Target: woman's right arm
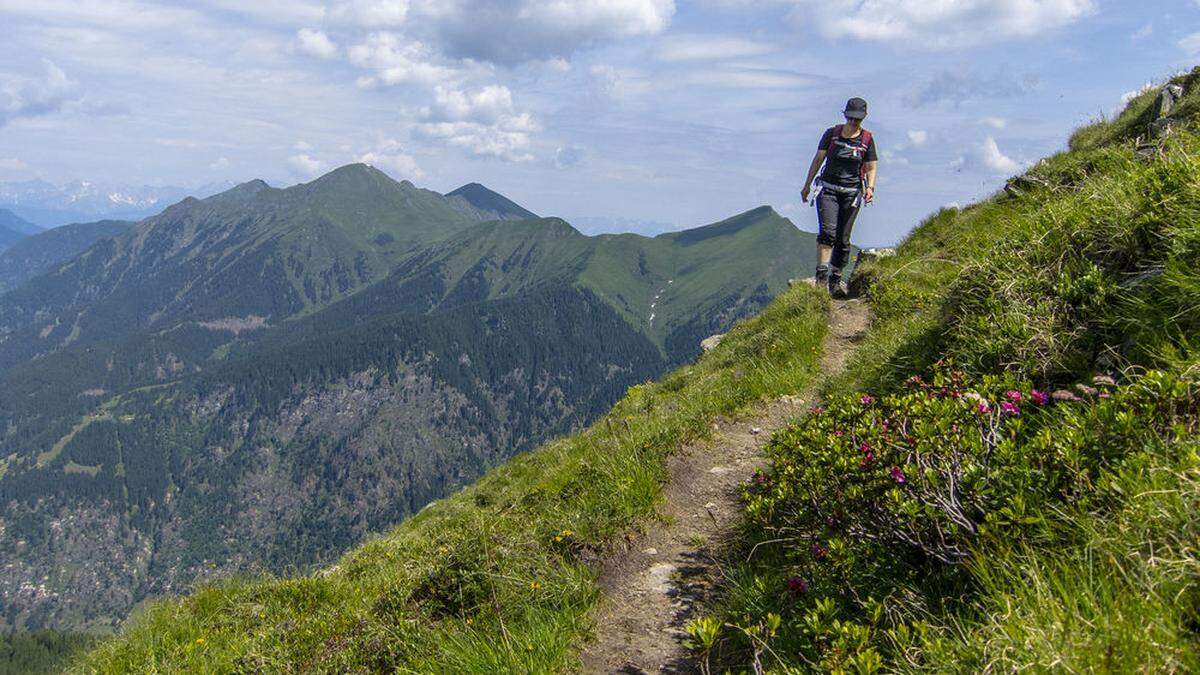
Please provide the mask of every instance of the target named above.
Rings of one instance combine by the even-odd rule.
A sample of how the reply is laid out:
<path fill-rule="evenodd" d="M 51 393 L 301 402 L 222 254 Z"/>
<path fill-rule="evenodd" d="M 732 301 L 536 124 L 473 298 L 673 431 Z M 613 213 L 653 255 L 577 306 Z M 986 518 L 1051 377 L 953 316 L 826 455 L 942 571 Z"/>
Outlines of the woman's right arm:
<path fill-rule="evenodd" d="M 801 192 L 802 201 L 807 204 L 809 200 L 811 186 L 825 158 L 826 150 L 818 150 L 815 154 L 810 166 L 804 185 Z"/>

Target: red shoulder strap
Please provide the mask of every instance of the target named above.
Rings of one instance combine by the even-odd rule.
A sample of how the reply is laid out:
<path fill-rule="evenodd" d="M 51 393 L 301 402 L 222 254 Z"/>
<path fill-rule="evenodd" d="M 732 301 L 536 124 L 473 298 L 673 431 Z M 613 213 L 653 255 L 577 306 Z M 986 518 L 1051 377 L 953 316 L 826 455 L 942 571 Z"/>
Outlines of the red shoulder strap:
<path fill-rule="evenodd" d="M 865 155 L 871 144 L 873 136 L 870 131 L 863 129 L 861 131 L 861 138 L 864 154 L 863 161 L 860 166 L 860 174 L 863 179 L 866 179 L 867 173 Z"/>
<path fill-rule="evenodd" d="M 831 153 L 837 140 L 840 136 L 845 125 L 837 125 L 833 127 L 833 132 L 828 146 L 826 150 L 828 156 Z"/>

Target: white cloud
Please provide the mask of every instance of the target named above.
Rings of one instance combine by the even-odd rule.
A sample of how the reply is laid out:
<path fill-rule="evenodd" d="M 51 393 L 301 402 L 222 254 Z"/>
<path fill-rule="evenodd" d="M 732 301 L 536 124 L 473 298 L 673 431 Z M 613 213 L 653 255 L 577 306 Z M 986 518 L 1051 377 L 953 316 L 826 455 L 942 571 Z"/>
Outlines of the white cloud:
<path fill-rule="evenodd" d="M 363 43 L 349 47 L 348 54 L 350 62 L 362 68 L 375 71 L 375 75 L 358 79 L 360 86 L 369 87 L 381 84 L 388 85 L 411 83 L 434 84 L 455 79 L 459 72 L 436 61 L 440 60 L 430 47 L 419 41 L 409 41 L 397 34 L 389 32 L 371 33 Z"/>
<path fill-rule="evenodd" d="M 532 143 L 531 134 L 540 128 L 529 113 L 517 112 L 511 92 L 506 86 L 491 85 L 475 91 L 466 91 L 440 86 L 436 88 L 434 104 L 421 112 L 424 122 L 414 127 L 417 134 L 425 138 L 442 140 L 452 145 L 465 148 L 477 156 L 494 157 L 509 161 L 528 161 L 534 158 L 529 150 Z"/>
<path fill-rule="evenodd" d="M 0 128 L 15 119 L 39 117 L 60 112 L 68 104 L 80 100 L 81 96 L 77 83 L 69 79 L 65 72 L 50 60 L 43 59 L 44 76 L 40 78 L 10 78 L 0 82 Z"/>
<path fill-rule="evenodd" d="M 351 0 L 344 2 L 336 2 L 326 12 L 327 19 L 333 23 L 358 25 L 370 28 L 395 28 L 407 23 L 411 3 L 406 0 Z"/>
<path fill-rule="evenodd" d="M 1018 162 L 1002 153 L 994 137 L 988 136 L 978 150 L 977 159 L 987 168 L 997 173 L 1010 174 L 1018 172 L 1021 166 Z"/>
<path fill-rule="evenodd" d="M 792 89 L 806 86 L 816 82 L 812 77 L 788 71 L 768 68 L 744 67 L 733 67 L 729 66 L 693 72 L 683 77 L 682 81 L 687 84 L 747 89 Z"/>
<path fill-rule="evenodd" d="M 298 140 L 293 147 L 294 150 L 302 152 L 307 151 L 312 149 L 312 146 L 307 142 L 303 140 Z"/>
<path fill-rule="evenodd" d="M 1120 99 L 1120 104 L 1119 108 L 1122 109 L 1129 104 L 1130 101 L 1147 92 L 1153 90 L 1157 85 L 1153 82 L 1146 82 L 1142 87 L 1123 93 Z"/>
<path fill-rule="evenodd" d="M 648 91 L 650 87 L 649 81 L 638 71 L 626 68 L 619 68 L 606 64 L 595 64 L 588 71 L 597 90 L 607 96 L 617 99 L 633 97 Z"/>
<path fill-rule="evenodd" d="M 222 170 L 229 167 L 230 163 L 229 159 L 223 156 L 210 163 L 209 168 L 212 170 Z"/>
<path fill-rule="evenodd" d="M 294 174 L 302 178 L 309 178 L 318 175 L 324 167 L 325 163 L 306 154 L 302 153 L 289 157 L 287 164 Z"/>
<path fill-rule="evenodd" d="M 1200 31 L 1189 35 L 1180 40 L 1178 44 L 1182 49 L 1190 55 L 1195 55 L 1200 54 Z"/>
<path fill-rule="evenodd" d="M 413 157 L 406 153 L 401 143 L 393 139 L 386 139 L 375 148 L 359 155 L 355 160 L 379 168 L 396 178 L 413 180 L 423 178 L 424 174 Z"/>
<path fill-rule="evenodd" d="M 298 31 L 297 38 L 299 48 L 302 52 L 318 58 L 327 59 L 336 57 L 339 51 L 337 45 L 322 31 L 304 28 Z"/>
<path fill-rule="evenodd" d="M 658 51 L 658 59 L 671 62 L 710 60 L 723 60 L 758 56 L 773 52 L 774 47 L 762 43 L 732 36 L 710 35 L 686 35 L 666 38 Z"/>
<path fill-rule="evenodd" d="M 793 19 L 801 25 L 815 24 L 820 33 L 831 38 L 847 37 L 867 41 L 892 42 L 932 49 L 955 48 L 1030 36 L 1067 25 L 1093 13 L 1097 9 L 1094 0 L 888 0 L 796 0 Z"/>
<path fill-rule="evenodd" d="M 910 145 L 915 147 L 924 145 L 928 139 L 928 133 L 923 130 L 909 130 L 907 133 Z"/>
<path fill-rule="evenodd" d="M 999 130 L 1006 128 L 1007 124 L 1007 120 L 1004 118 L 996 116 L 986 116 L 980 119 L 980 124 Z"/>

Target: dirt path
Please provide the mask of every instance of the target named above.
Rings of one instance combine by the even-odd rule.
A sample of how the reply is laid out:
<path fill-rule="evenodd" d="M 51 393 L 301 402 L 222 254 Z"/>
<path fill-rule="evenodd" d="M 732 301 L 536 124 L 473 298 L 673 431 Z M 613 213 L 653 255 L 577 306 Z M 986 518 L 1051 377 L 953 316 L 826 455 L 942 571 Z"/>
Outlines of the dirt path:
<path fill-rule="evenodd" d="M 741 508 L 738 490 L 764 463 L 762 451 L 773 431 L 804 412 L 814 401 L 815 385 L 805 392 L 775 400 L 737 421 L 718 421 L 716 438 L 709 444 L 685 447 L 669 459 L 670 480 L 664 488 L 663 522 L 621 554 L 612 556 L 602 569 L 600 580 L 604 598 L 597 621 L 598 637 L 583 653 L 584 673 L 692 673 L 688 650 L 683 646 L 684 628 L 713 586 L 715 558 L 737 524 Z M 825 341 L 821 369 L 826 376 L 840 371 L 853 347 L 866 331 L 869 313 L 864 301 L 834 301 L 830 329 Z"/>

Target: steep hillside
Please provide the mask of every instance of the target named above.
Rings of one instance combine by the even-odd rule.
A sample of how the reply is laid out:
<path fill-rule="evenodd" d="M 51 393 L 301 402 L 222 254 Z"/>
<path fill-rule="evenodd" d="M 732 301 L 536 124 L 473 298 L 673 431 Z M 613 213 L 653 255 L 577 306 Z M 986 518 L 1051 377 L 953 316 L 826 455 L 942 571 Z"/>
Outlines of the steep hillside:
<path fill-rule="evenodd" d="M 864 265 L 855 284 L 866 290 L 877 319 L 845 375 L 828 383 L 824 409 L 777 432 L 771 448 L 771 467 L 746 489 L 748 537 L 724 576 L 731 580 L 723 606 L 690 627 L 700 661 L 737 670 L 757 661 L 770 668 L 870 672 L 1195 672 L 1200 666 L 1200 355 L 1200 69 L 1170 82 L 1186 93 L 1162 119 L 1158 88 L 1133 100 L 1119 118 L 1078 130 L 1067 151 L 1039 163 L 994 197 L 962 210 L 943 210 L 919 226 L 894 255 Z"/>
<path fill-rule="evenodd" d="M 114 237 L 128 230 L 134 224 L 127 221 L 106 220 L 97 222 L 66 225 L 30 235 L 0 254 L 0 294 L 13 289 L 25 282 L 48 271 L 54 266 L 69 261 L 102 239 Z"/>
<path fill-rule="evenodd" d="M 632 386 L 694 356 L 701 338 L 759 310 L 811 252 L 812 238 L 766 208 L 742 216 L 745 227 L 725 233 L 721 245 L 703 249 L 668 239 L 626 238 L 618 251 L 609 238 L 588 238 L 558 219 L 476 222 L 484 213 L 357 165 L 286 191 L 251 182 L 207 200 L 187 200 L 1 296 L 0 306 L 18 327 L 0 341 L 0 419 L 6 432 L 0 439 L 0 549 L 12 563 L 1 583 L 0 614 L 11 628 L 109 628 L 146 595 L 179 590 L 207 575 L 301 568 L 337 556 L 368 533 L 390 526 L 522 450 L 588 424 Z M 352 259 L 362 263 L 343 287 L 337 275 Z M 761 261 L 753 273 L 732 256 L 749 254 Z M 693 337 L 671 332 L 685 317 Z M 655 295 L 671 309 L 653 318 Z"/>
<path fill-rule="evenodd" d="M 1037 165 L 1004 192 L 969 208 L 941 211 L 919 226 L 893 256 L 870 262 L 857 272 L 856 287 L 865 288 L 876 319 L 842 375 L 824 383 L 825 402 L 774 433 L 769 466 L 745 487 L 746 525 L 718 579 L 725 586 L 722 602 L 688 627 L 697 665 L 734 670 L 941 671 L 1193 672 L 1200 667 L 1200 479 L 1200 403 L 1195 336 L 1200 333 L 1199 71 L 1176 81 L 1187 92 L 1168 134 L 1149 137 L 1154 95 L 1135 98 L 1121 117 L 1076 133 L 1069 151 Z M 743 322 L 710 354 L 653 385 L 635 387 L 590 429 L 516 458 L 312 576 L 228 580 L 152 605 L 77 666 L 83 672 L 223 670 L 549 672 L 576 668 L 597 601 L 596 555 L 643 528 L 654 528 L 667 459 L 682 441 L 706 437 L 716 416 L 735 414 L 753 402 L 797 392 L 813 382 L 829 304 L 810 288 L 783 293 L 757 317 Z M 670 239 L 695 247 L 739 226 L 735 224 Z M 632 241 L 616 237 L 605 244 L 616 252 Z"/>

